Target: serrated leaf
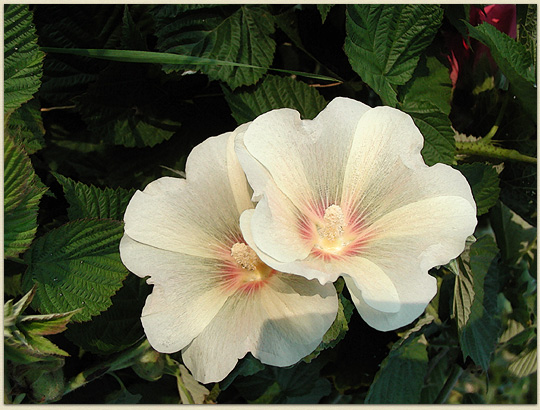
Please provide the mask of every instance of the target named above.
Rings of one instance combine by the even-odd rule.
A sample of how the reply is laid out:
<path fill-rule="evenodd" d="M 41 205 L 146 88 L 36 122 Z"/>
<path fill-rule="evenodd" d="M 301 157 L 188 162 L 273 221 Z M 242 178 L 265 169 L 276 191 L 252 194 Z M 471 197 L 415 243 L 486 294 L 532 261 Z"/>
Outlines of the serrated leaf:
<path fill-rule="evenodd" d="M 451 127 L 451 123 L 447 115 L 442 112 L 435 104 L 425 101 L 410 103 L 406 106 L 402 106 L 402 110 L 411 115 L 416 125 L 424 136 L 424 146 L 422 150 L 422 155 L 427 165 L 432 165 L 436 163 L 443 163 L 450 164 L 454 162 L 455 149 L 454 132 Z"/>
<path fill-rule="evenodd" d="M 30 99 L 39 88 L 41 83 L 43 52 L 38 48 L 36 31 L 32 21 L 32 14 L 28 5 L 20 4 L 9 4 L 4 6 L 4 113 L 13 111 Z"/>
<path fill-rule="evenodd" d="M 231 109 L 233 116 L 239 124 L 251 121 L 261 114 L 273 109 L 282 108 L 292 108 L 298 110 L 303 118 L 310 119 L 314 118 L 325 106 L 326 102 L 317 90 L 300 81 L 287 77 L 268 75 L 255 87 L 249 90 L 240 92 L 231 92 L 225 87 L 223 87 L 226 99 Z"/>
<path fill-rule="evenodd" d="M 529 375 L 537 371 L 537 350 L 536 337 L 528 344 L 527 348 L 512 361 L 507 369 L 511 372 L 510 373 L 517 377 L 524 377 Z"/>
<path fill-rule="evenodd" d="M 58 174 L 54 173 L 54 175 L 63 188 L 64 194 L 69 204 L 68 212 L 68 216 L 70 220 L 85 218 L 108 218 L 118 220 L 123 220 L 125 210 L 129 202 L 135 191 L 133 188 L 129 190 L 121 188 L 99 188 L 92 185 L 89 186 Z"/>
<path fill-rule="evenodd" d="M 457 168 L 467 179 L 472 190 L 473 196 L 477 205 L 477 215 L 482 215 L 488 212 L 489 209 L 497 203 L 500 191 L 498 174 L 491 164 L 480 163 L 475 163 L 458 165 Z"/>
<path fill-rule="evenodd" d="M 214 66 L 208 65 L 184 66 L 183 68 L 194 68 L 208 75 L 211 79 L 225 81 L 233 89 L 242 85 L 250 85 L 256 83 L 263 75 L 272 62 L 276 44 L 270 36 L 274 31 L 274 24 L 273 19 L 266 6 L 254 5 L 244 5 L 229 15 L 224 15 L 219 9 L 207 9 L 197 10 L 187 13 L 182 13 L 177 9 L 170 12 L 168 18 L 158 18 L 159 29 L 156 34 L 158 38 L 158 48 L 165 52 L 234 62 L 264 67 L 260 70 L 251 68 L 228 66 Z M 164 65 L 165 72 L 181 69 L 182 66 Z M 156 15 L 162 17 L 164 11 Z M 175 8 L 167 5 L 162 7 Z"/>
<path fill-rule="evenodd" d="M 382 363 L 379 371 L 369 389 L 365 402 L 367 404 L 416 404 L 420 402 L 420 397 L 424 379 L 428 366 L 428 357 L 426 345 L 420 342 L 421 335 L 416 337 L 407 339 L 399 348 L 393 349 Z"/>
<path fill-rule="evenodd" d="M 317 8 L 321 16 L 322 23 L 324 24 L 327 16 L 329 12 L 334 5 L 335 4 L 317 4 Z"/>
<path fill-rule="evenodd" d="M 436 5 L 386 5 L 347 5 L 347 10 L 345 50 L 352 67 L 360 76 L 381 98 L 385 105 L 396 106 L 397 102 L 397 86 L 405 84 L 412 76 L 423 49 L 430 44 L 442 21 L 442 9 Z"/>
<path fill-rule="evenodd" d="M 498 251 L 492 236 L 484 235 L 471 245 L 469 253 L 465 252 L 460 258 L 460 275 L 456 278 L 454 294 L 454 313 L 457 319 L 459 339 L 464 359 L 469 357 L 486 371 L 489 366 L 489 360 L 498 339 L 501 325 L 500 320 L 496 318 L 490 306 L 496 296 L 485 292 L 484 284 L 488 270 Z"/>
<path fill-rule="evenodd" d="M 121 262 L 118 249 L 119 242 L 123 234 L 123 226 L 121 222 L 110 220 L 86 219 L 68 223 L 49 232 L 37 240 L 25 255 L 25 261 L 30 265 L 23 278 L 23 287 L 28 289 L 36 284 L 36 295 L 31 305 L 43 313 L 64 312 L 84 308 L 72 317 L 74 321 L 85 321 L 105 310 L 111 305 L 111 298 L 121 286 L 128 272 Z"/>
<path fill-rule="evenodd" d="M 147 296 L 150 292 L 150 286 L 134 275 L 129 275 L 124 282 L 122 288 L 111 298 L 112 306 L 97 316 L 93 317 L 91 321 L 80 323 L 71 323 L 65 333 L 67 338 L 85 350 L 97 354 L 110 354 L 121 351 L 135 344 L 144 334 L 140 317 Z"/>
<path fill-rule="evenodd" d="M 43 137 L 45 133 L 40 110 L 40 105 L 37 99 L 32 99 L 17 109 L 9 116 L 7 126 L 7 131 L 14 139 L 17 143 L 23 146 L 26 152 L 30 155 L 42 149 L 45 145 L 45 141 Z"/>
<path fill-rule="evenodd" d="M 536 72 L 531 55 L 523 44 L 518 42 L 488 23 L 484 23 L 475 27 L 467 24 L 469 31 L 469 35 L 485 44 L 489 49 L 495 61 L 503 73 L 508 78 L 517 98 L 521 101 L 523 108 L 532 115 L 532 118 L 536 121 L 537 92 L 536 91 Z"/>
<path fill-rule="evenodd" d="M 9 135 L 5 135 L 4 140 L 4 257 L 16 257 L 27 249 L 33 240 L 37 229 L 37 215 L 40 199 L 47 190 L 36 175 L 29 158 L 24 151 Z"/>
<path fill-rule="evenodd" d="M 56 356 L 69 356 L 68 353 L 61 349 L 43 336 L 57 334 L 63 332 L 71 318 L 75 312 L 59 313 L 47 315 L 22 315 L 23 311 L 29 306 L 36 293 L 36 288 L 35 286 L 16 303 L 14 305 L 12 299 L 5 303 L 4 308 L 4 341 L 6 348 L 6 357 L 14 362 L 25 364 L 45 360 L 56 360 Z"/>

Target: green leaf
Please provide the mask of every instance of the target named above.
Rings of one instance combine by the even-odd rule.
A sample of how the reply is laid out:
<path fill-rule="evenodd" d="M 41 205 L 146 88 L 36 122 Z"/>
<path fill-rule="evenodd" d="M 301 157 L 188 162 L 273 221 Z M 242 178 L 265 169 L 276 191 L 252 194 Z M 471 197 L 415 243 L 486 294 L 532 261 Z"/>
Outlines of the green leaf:
<path fill-rule="evenodd" d="M 385 105 L 396 106 L 397 102 L 397 86 L 404 85 L 412 76 L 422 51 L 431 43 L 441 23 L 443 13 L 441 8 L 436 5 L 347 5 L 347 12 L 345 50 L 352 67 L 360 76 L 381 98 Z"/>
<path fill-rule="evenodd" d="M 537 371 L 537 344 L 536 337 L 534 337 L 524 350 L 511 362 L 508 368 L 511 374 L 517 377 L 524 377 L 529 375 Z"/>
<path fill-rule="evenodd" d="M 521 5 L 517 5 L 518 22 L 517 33 L 517 38 L 520 43 L 522 43 L 531 55 L 534 67 L 536 67 L 537 57 L 537 4 L 523 4 Z M 520 8 L 526 8 L 526 12 L 524 14 L 523 19 L 519 19 L 519 14 Z"/>
<path fill-rule="evenodd" d="M 90 131 L 102 141 L 108 144 L 122 145 L 128 147 L 152 147 L 170 138 L 180 127 L 180 123 L 169 117 L 169 107 L 163 106 L 168 100 L 163 98 L 165 93 L 159 79 L 160 70 L 156 67 L 135 65 L 115 65 L 102 72 L 98 80 L 89 86 L 87 92 L 77 100 L 77 106 Z"/>
<path fill-rule="evenodd" d="M 428 366 L 428 357 L 426 345 L 420 341 L 422 334 L 416 337 L 408 339 L 396 349 L 392 349 L 386 359 L 381 363 L 381 367 L 369 389 L 365 402 L 367 404 L 416 404 L 420 402 L 420 397 L 424 379 Z"/>
<path fill-rule="evenodd" d="M 424 146 L 422 150 L 422 155 L 426 164 L 431 165 L 438 163 L 443 163 L 450 164 L 454 162 L 455 149 L 454 132 L 451 127 L 451 123 L 447 115 L 440 111 L 437 105 L 433 103 L 425 101 L 411 103 L 410 101 L 407 105 L 402 107 L 403 111 L 411 115 L 416 125 L 424 136 Z"/>
<path fill-rule="evenodd" d="M 44 337 L 42 335 L 51 335 L 60 333 L 64 331 L 68 322 L 76 312 L 59 313 L 46 315 L 22 315 L 23 311 L 29 306 L 36 293 L 36 288 L 34 287 L 15 304 L 10 300 L 4 304 L 4 341 L 6 349 L 6 357 L 16 363 L 26 364 L 41 361 L 56 361 L 58 356 L 69 356 L 69 354 Z"/>
<path fill-rule="evenodd" d="M 475 163 L 458 165 L 457 168 L 467 179 L 471 187 L 474 199 L 477 205 L 477 214 L 482 215 L 488 212 L 488 210 L 496 204 L 500 193 L 498 172 L 490 164 L 482 163 Z"/>
<path fill-rule="evenodd" d="M 413 78 L 400 89 L 401 109 L 411 115 L 415 123 L 425 137 L 425 143 L 422 154 L 426 163 L 432 165 L 438 162 L 450 164 L 454 162 L 455 150 L 454 132 L 448 116 L 450 112 L 451 88 L 451 83 L 448 73 L 448 69 L 434 57 L 421 58 L 414 72 Z"/>
<path fill-rule="evenodd" d="M 110 354 L 121 351 L 135 344 L 144 334 L 140 318 L 146 298 L 150 292 L 150 286 L 134 275 L 129 275 L 124 282 L 122 288 L 111 298 L 112 306 L 97 316 L 93 317 L 91 321 L 80 323 L 71 323 L 64 336 L 85 350 L 97 354 Z"/>
<path fill-rule="evenodd" d="M 220 60 L 194 56 L 160 52 L 139 51 L 131 50 L 97 49 L 67 48 L 42 47 L 42 50 L 48 53 L 68 54 L 69 55 L 90 57 L 98 59 L 123 62 L 157 64 L 168 64 L 177 66 L 190 65 L 212 66 L 216 68 L 222 67 L 232 67 L 247 68 L 263 72 L 268 70 L 285 73 L 291 75 L 301 76 L 314 79 L 341 83 L 342 81 L 332 77 L 316 74 L 286 69 L 270 68 L 224 60 Z"/>
<path fill-rule="evenodd" d="M 492 262 L 499 252 L 492 237 L 488 235 L 484 235 L 471 245 L 469 252 L 465 251 L 459 260 L 460 275 L 456 277 L 454 295 L 454 314 L 457 320 L 459 338 L 464 360 L 469 357 L 486 371 L 489 366 L 489 360 L 497 342 L 501 326 L 500 320 L 496 316 L 492 305 L 497 293 L 491 294 L 485 286 L 486 276 Z"/>
<path fill-rule="evenodd" d="M 321 364 L 316 362 L 308 364 L 301 362 L 289 368 L 281 368 L 270 366 L 252 376 L 239 379 L 235 382 L 235 386 L 249 403 L 265 404 L 269 403 L 284 404 L 314 404 L 319 403 L 320 399 L 330 393 L 331 389 L 329 381 L 319 376 Z"/>
<path fill-rule="evenodd" d="M 129 190 L 121 188 L 112 189 L 107 187 L 103 189 L 91 185 L 89 186 L 58 174 L 54 173 L 54 175 L 63 188 L 65 197 L 69 204 L 68 212 L 68 216 L 70 220 L 85 218 L 108 218 L 118 220 L 123 220 L 123 215 L 128 204 L 135 191 L 133 188 Z"/>
<path fill-rule="evenodd" d="M 229 15 L 224 15 L 220 10 L 208 9 L 199 10 L 188 13 L 179 13 L 166 19 L 158 19 L 158 29 L 156 33 L 158 40 L 158 48 L 164 52 L 240 63 L 262 67 L 267 69 L 272 62 L 276 44 L 274 40 L 270 37 L 274 31 L 273 17 L 269 12 L 267 6 L 255 5 L 244 5 Z M 250 68 L 227 66 L 218 66 L 198 65 L 194 68 L 206 74 L 212 79 L 225 81 L 233 89 L 242 85 L 250 85 L 255 83 L 264 75 L 264 70 L 254 70 Z M 167 72 L 180 69 L 178 66 L 165 65 L 163 69 Z"/>
<path fill-rule="evenodd" d="M 328 14 L 331 9 L 334 5 L 335 4 L 317 4 L 317 8 L 320 13 L 322 22 L 324 24 Z"/>
<path fill-rule="evenodd" d="M 120 46 L 122 22 L 122 17 L 124 6 L 120 4 L 85 4 L 85 6 L 64 4 L 36 5 L 34 17 L 39 32 L 40 44 L 45 44 L 51 47 L 112 48 Z M 43 49 L 47 54 L 44 61 L 42 86 L 39 93 L 45 106 L 72 106 L 75 97 L 84 93 L 88 85 L 96 81 L 101 73 L 110 63 L 86 57 L 52 54 Z"/>
<path fill-rule="evenodd" d="M 251 376 L 263 370 L 265 367 L 260 361 L 252 356 L 249 352 L 236 366 L 234 370 L 220 383 L 221 390 L 227 389 L 238 376 Z"/>
<path fill-rule="evenodd" d="M 45 132 L 41 116 L 40 107 L 39 103 L 37 99 L 32 99 L 17 109 L 9 116 L 7 126 L 7 132 L 13 137 L 17 144 L 21 145 L 29 155 L 33 154 L 41 149 L 45 146 L 45 141 L 43 137 Z"/>
<path fill-rule="evenodd" d="M 255 87 L 246 91 L 234 92 L 229 91 L 226 87 L 222 87 L 224 91 L 226 99 L 231 109 L 233 116 L 239 124 L 251 121 L 260 115 L 273 109 L 282 108 L 292 108 L 298 110 L 303 118 L 310 119 L 314 118 L 325 106 L 326 102 L 316 89 L 304 83 L 288 77 L 284 77 L 269 75 Z"/>
<path fill-rule="evenodd" d="M 422 56 L 411 80 L 400 89 L 400 99 L 403 103 L 403 107 L 413 107 L 417 104 L 424 102 L 432 103 L 437 106 L 440 112 L 449 115 L 451 108 L 450 101 L 451 103 L 452 85 L 448 72 L 448 68 L 435 57 L 430 56 L 425 58 Z"/>
<path fill-rule="evenodd" d="M 15 143 L 9 135 L 5 135 L 4 140 L 4 257 L 16 257 L 27 249 L 33 240 L 37 229 L 37 216 L 40 199 L 46 191 L 46 187 L 41 182 L 34 172 L 30 159 L 21 147 Z"/>
<path fill-rule="evenodd" d="M 524 109 L 531 114 L 533 119 L 536 119 L 536 100 L 537 96 L 536 87 L 536 74 L 531 55 L 527 50 L 525 46 L 500 31 L 492 25 L 487 23 L 483 23 L 475 27 L 467 24 L 469 31 L 469 35 L 485 44 L 489 49 L 495 61 L 501 70 L 508 79 L 513 90 L 516 96 L 521 102 Z"/>
<path fill-rule="evenodd" d="M 41 83 L 43 53 L 39 50 L 35 28 L 32 22 L 32 14 L 28 5 L 20 4 L 9 4 L 4 6 L 4 113 L 13 111 L 30 99 L 39 88 Z"/>
<path fill-rule="evenodd" d="M 532 262 L 535 258 L 537 243 L 537 228 L 533 227 L 517 214 L 500 201 L 492 210 L 490 214 L 490 221 L 494 231 L 498 245 L 500 249 L 502 258 L 508 265 L 517 265 L 524 259 L 529 265 L 529 267 L 533 268 Z"/>
<path fill-rule="evenodd" d="M 62 312 L 84 308 L 73 317 L 73 321 L 86 321 L 111 306 L 111 298 L 120 287 L 128 272 L 121 262 L 118 249 L 119 242 L 123 234 L 123 226 L 121 222 L 110 220 L 86 219 L 68 223 L 49 232 L 37 240 L 25 255 L 25 261 L 30 265 L 23 278 L 23 287 L 28 289 L 36 283 L 37 289 L 32 305 L 41 312 L 46 313 Z"/>

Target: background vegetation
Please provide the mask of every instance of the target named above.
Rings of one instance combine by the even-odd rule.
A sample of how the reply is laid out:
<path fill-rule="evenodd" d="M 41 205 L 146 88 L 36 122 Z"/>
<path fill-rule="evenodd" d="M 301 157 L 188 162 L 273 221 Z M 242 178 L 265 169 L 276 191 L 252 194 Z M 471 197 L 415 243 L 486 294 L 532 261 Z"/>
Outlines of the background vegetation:
<path fill-rule="evenodd" d="M 4 9 L 4 298 L 4 398 L 6 403 L 204 403 L 536 403 L 536 245 L 536 5 L 516 5 L 513 30 L 471 20 L 482 12 L 467 5 L 69 5 L 5 5 Z M 133 192 L 161 176 L 175 176 L 193 147 L 208 137 L 226 132 L 272 108 L 292 107 L 311 119 L 335 96 L 348 96 L 373 106 L 390 105 L 410 114 L 425 137 L 424 158 L 429 165 L 442 161 L 459 169 L 468 178 L 478 205 L 479 227 L 461 257 L 431 272 L 438 280 L 439 292 L 422 317 L 409 326 L 394 332 L 379 332 L 366 325 L 354 310 L 341 280 L 335 283 L 340 296 L 340 313 L 316 352 L 290 368 L 267 367 L 248 355 L 223 382 L 201 386 L 182 365 L 180 354 L 160 355 L 147 344 L 139 318 L 150 287 L 122 266 L 118 252 L 124 210 Z"/>

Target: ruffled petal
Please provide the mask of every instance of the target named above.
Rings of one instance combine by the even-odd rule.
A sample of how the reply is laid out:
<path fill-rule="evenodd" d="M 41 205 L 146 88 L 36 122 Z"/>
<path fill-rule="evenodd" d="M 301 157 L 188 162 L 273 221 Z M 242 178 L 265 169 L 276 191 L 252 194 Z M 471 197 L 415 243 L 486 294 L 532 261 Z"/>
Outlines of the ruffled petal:
<path fill-rule="evenodd" d="M 410 116 L 389 107 L 376 107 L 364 115 L 359 122 L 351 149 L 344 180 L 342 207 L 357 214 L 362 219 L 371 222 L 408 203 L 436 196 L 456 196 L 466 199 L 476 213 L 476 207 L 469 184 L 460 172 L 444 164 L 439 164 L 429 167 L 424 163 L 420 152 L 423 144 L 423 138 Z"/>
<path fill-rule="evenodd" d="M 250 352 L 263 363 L 278 366 L 288 366 L 297 362 L 316 348 L 335 319 L 338 305 L 335 289 L 330 285 L 322 286 L 316 282 L 292 275 L 276 275 L 260 290 L 249 295 L 239 292 L 229 299 L 215 318 L 195 340 L 182 351 L 183 360 L 196 379 L 204 383 L 220 381 L 233 370 L 238 360 Z"/>
<path fill-rule="evenodd" d="M 186 165 L 187 179 L 165 177 L 152 182 L 142 191 L 137 191 L 129 203 L 124 217 L 126 234 L 136 241 L 167 250 L 203 257 L 212 257 L 213 246 L 219 246 L 224 237 L 231 237 L 239 234 L 238 219 L 243 207 L 252 207 L 250 200 L 251 193 L 244 175 L 234 155 L 233 146 L 235 133 L 227 133 L 219 136 L 210 138 L 195 147 L 189 156 Z"/>
<path fill-rule="evenodd" d="M 379 311 L 387 313 L 395 313 L 399 311 L 401 306 L 398 292 L 394 284 L 386 272 L 374 263 L 367 259 L 359 257 L 352 260 L 347 263 L 343 263 L 343 272 L 351 278 L 356 287 L 361 292 L 362 298 L 370 307 Z"/>
<path fill-rule="evenodd" d="M 419 281 L 413 278 L 408 283 L 408 288 L 398 287 L 400 302 L 400 308 L 398 312 L 393 313 L 380 311 L 367 304 L 362 297 L 362 293 L 352 278 L 348 276 L 344 276 L 347 287 L 357 310 L 366 323 L 372 327 L 380 331 L 389 331 L 394 330 L 409 324 L 422 314 L 430 301 L 435 295 L 437 291 L 436 279 L 430 276 L 423 278 Z"/>
<path fill-rule="evenodd" d="M 158 351 L 164 353 L 176 352 L 188 345 L 211 322 L 223 305 L 229 295 L 224 288 L 218 272 L 219 260 L 198 257 L 159 249 L 137 242 L 125 235 L 120 242 L 120 257 L 127 268 L 139 277 L 151 276 L 147 283 L 154 285 L 153 291 L 148 297 L 142 313 L 142 323 L 150 344 Z"/>
<path fill-rule="evenodd" d="M 371 108 L 364 104 L 347 98 L 336 98 L 313 120 L 301 120 L 298 112 L 290 109 L 274 110 L 260 116 L 253 121 L 241 139 L 236 143 L 237 151 L 243 151 L 251 156 L 253 160 L 245 160 L 241 152 L 239 153 L 240 161 L 254 190 L 257 199 L 268 183 L 275 183 L 291 202 L 300 209 L 314 205 L 332 203 L 340 198 L 345 164 L 358 120 Z"/>

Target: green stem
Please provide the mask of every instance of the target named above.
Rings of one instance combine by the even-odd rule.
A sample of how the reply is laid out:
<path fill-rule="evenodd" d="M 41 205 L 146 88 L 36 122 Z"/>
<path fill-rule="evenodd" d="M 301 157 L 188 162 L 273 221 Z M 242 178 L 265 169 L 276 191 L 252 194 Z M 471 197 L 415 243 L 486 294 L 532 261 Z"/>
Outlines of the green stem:
<path fill-rule="evenodd" d="M 125 368 L 132 366 L 137 358 L 144 354 L 148 350 L 150 346 L 146 339 L 139 344 L 127 350 L 115 358 L 85 370 L 72 378 L 67 384 L 64 391 L 64 395 L 69 393 L 106 374 Z"/>
<path fill-rule="evenodd" d="M 497 132 L 499 128 L 500 122 L 501 122 L 507 107 L 509 99 L 509 94 L 506 94 L 503 100 L 503 103 L 500 111 L 499 112 L 497 117 L 495 123 L 486 136 L 481 139 L 482 144 L 483 143 L 489 143 L 494 136 Z"/>
<path fill-rule="evenodd" d="M 490 144 L 484 143 L 481 139 L 480 141 L 470 142 L 463 142 L 457 141 L 456 144 L 457 154 L 473 155 L 488 158 L 525 162 L 535 164 L 537 163 L 537 158 L 522 154 L 515 150 L 496 147 Z"/>
<path fill-rule="evenodd" d="M 452 371 L 438 395 L 433 404 L 443 404 L 447 401 L 448 397 L 462 374 L 464 370 L 458 365 L 454 365 Z"/>

